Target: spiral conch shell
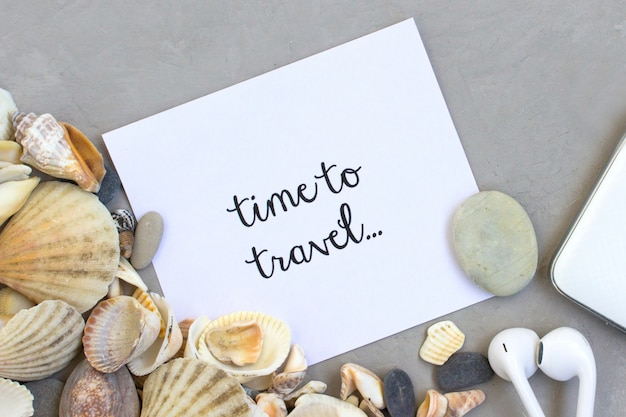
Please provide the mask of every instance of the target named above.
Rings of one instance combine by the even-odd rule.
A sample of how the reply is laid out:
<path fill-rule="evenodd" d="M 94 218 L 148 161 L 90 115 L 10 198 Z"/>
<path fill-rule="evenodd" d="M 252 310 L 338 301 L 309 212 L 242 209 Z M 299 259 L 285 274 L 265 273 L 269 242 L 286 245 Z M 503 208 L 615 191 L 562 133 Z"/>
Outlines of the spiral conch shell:
<path fill-rule="evenodd" d="M 15 128 L 15 139 L 23 148 L 22 161 L 54 177 L 75 181 L 83 190 L 97 193 L 106 172 L 101 154 L 86 136 L 75 127 L 67 123 L 60 123 L 50 114 L 35 115 L 34 113 L 18 113 L 13 113 L 13 124 Z"/>
<path fill-rule="evenodd" d="M 29 381 L 41 379 L 49 376 L 68 365 L 73 358 L 79 353 L 84 324 L 84 320 L 75 308 L 60 300 L 47 300 L 33 307 L 19 312 L 8 321 L 4 327 L 0 328 L 0 376 L 20 381 Z"/>
<path fill-rule="evenodd" d="M 185 352 L 185 357 L 191 357 L 203 360 L 224 370 L 238 379 L 241 384 L 258 377 L 270 375 L 280 367 L 287 357 L 291 344 L 291 332 L 286 323 L 273 317 L 257 312 L 236 312 L 221 317 L 212 321 L 205 317 L 198 317 L 190 327 Z M 207 343 L 207 334 L 215 329 L 225 329 L 237 323 L 244 323 L 250 321 L 256 322 L 262 330 L 263 340 L 260 354 L 256 362 L 239 366 L 229 362 L 221 361 L 212 354 Z M 243 346 L 244 350 L 248 346 Z"/>
<path fill-rule="evenodd" d="M 466 337 L 452 321 L 446 320 L 434 324 L 427 329 L 427 337 L 420 349 L 419 356 L 425 361 L 435 365 L 442 365 L 448 360 L 450 356 L 459 350 L 462 346 Z"/>
<path fill-rule="evenodd" d="M 177 417 L 200 416 L 225 417 L 249 417 L 252 409 L 246 398 L 245 392 L 237 380 L 223 371 L 203 361 L 191 358 L 177 358 L 162 365 L 149 375 L 144 384 L 143 391 L 143 405 L 140 417 Z"/>
<path fill-rule="evenodd" d="M 117 271 L 119 260 L 119 248 L 117 232 L 107 208 L 93 195 L 72 184 L 55 181 L 48 181 L 38 185 L 22 208 L 7 222 L 0 234 L 0 282 L 16 290 L 36 302 L 48 299 L 61 299 L 76 307 L 80 313 L 90 310 L 105 294 Z"/>

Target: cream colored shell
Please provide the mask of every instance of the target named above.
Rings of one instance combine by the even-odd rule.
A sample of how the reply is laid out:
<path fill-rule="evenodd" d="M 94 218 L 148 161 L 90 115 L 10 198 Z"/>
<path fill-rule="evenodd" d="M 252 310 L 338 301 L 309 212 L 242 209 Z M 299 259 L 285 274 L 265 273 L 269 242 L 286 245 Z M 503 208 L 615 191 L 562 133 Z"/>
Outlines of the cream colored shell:
<path fill-rule="evenodd" d="M 0 226 L 5 223 L 8 219 L 22 208 L 35 188 L 39 184 L 40 178 L 38 177 L 32 177 L 24 180 L 16 180 L 0 183 Z"/>
<path fill-rule="evenodd" d="M 429 389 L 426 393 L 426 396 L 424 400 L 420 405 L 417 412 L 416 417 L 444 417 L 447 411 L 448 405 L 448 399 L 444 395 L 433 389 Z"/>
<path fill-rule="evenodd" d="M 0 141 L 0 163 L 4 163 L 2 165 L 3 167 L 5 163 L 19 164 L 21 159 L 22 153 L 22 147 L 16 142 L 8 140 L 3 140 L 5 141 Z"/>
<path fill-rule="evenodd" d="M 11 94 L 7 91 L 0 88 L 0 141 L 9 141 L 14 140 L 14 129 L 12 121 L 12 114 L 17 112 L 18 108 Z"/>
<path fill-rule="evenodd" d="M 352 363 L 346 363 L 340 368 L 341 381 L 340 398 L 344 400 L 355 391 L 358 391 L 362 398 L 369 398 L 373 405 L 379 409 L 383 409 L 386 407 L 383 392 L 383 381 L 374 373 L 368 369 L 360 365 Z"/>
<path fill-rule="evenodd" d="M 160 317 L 142 306 L 135 298 L 123 295 L 101 301 L 92 311 L 86 323 L 83 338 L 84 354 L 91 365 L 100 372 L 114 372 L 146 351 L 156 340 L 160 330 Z"/>
<path fill-rule="evenodd" d="M 10 379 L 0 378 L 0 407 L 3 417 L 29 417 L 33 416 L 34 410 L 34 398 L 31 392 L 24 386 Z"/>
<path fill-rule="evenodd" d="M 49 376 L 67 366 L 70 362 L 80 351 L 81 337 L 84 326 L 84 320 L 75 308 L 60 300 L 47 300 L 29 309 L 23 310 L 18 313 L 9 320 L 4 327 L 0 328 L 0 376 L 20 381 L 29 381 L 41 379 Z"/>
<path fill-rule="evenodd" d="M 191 358 L 178 358 L 162 365 L 149 375 L 144 384 L 143 391 L 143 406 L 140 417 L 179 417 L 200 416 L 223 417 L 249 417 L 252 408 L 246 399 L 245 392 L 237 380 L 218 368 L 203 361 Z"/>
<path fill-rule="evenodd" d="M 450 356 L 459 350 L 463 345 L 465 339 L 465 335 L 461 331 L 452 321 L 446 320 L 434 324 L 427 329 L 427 337 L 420 349 L 419 356 L 425 361 L 435 365 L 442 365 L 448 360 Z"/>
<path fill-rule="evenodd" d="M 200 317 L 194 321 L 189 330 L 187 345 L 185 349 L 185 357 L 191 357 L 203 360 L 224 370 L 235 377 L 242 383 L 246 382 L 258 377 L 272 374 L 283 364 L 290 350 L 291 332 L 286 323 L 273 317 L 257 312 L 236 312 L 221 317 L 212 321 L 205 317 Z M 224 328 L 235 322 L 254 320 L 258 322 L 263 330 L 264 337 L 261 355 L 256 363 L 242 366 L 221 362 L 212 355 L 206 343 L 204 336 L 208 330 L 215 328 Z"/>
<path fill-rule="evenodd" d="M 362 410 L 346 401 L 324 394 L 305 394 L 296 401 L 296 407 L 288 416 L 293 417 L 367 417 L 367 414 Z"/>
<path fill-rule="evenodd" d="M 105 296 L 118 268 L 119 256 L 118 234 L 109 212 L 96 196 L 72 184 L 56 181 L 48 181 L 38 185 L 22 208 L 7 222 L 0 234 L 0 282 L 15 289 L 37 303 L 47 299 L 61 299 L 74 306 L 82 313 L 90 309 Z"/>

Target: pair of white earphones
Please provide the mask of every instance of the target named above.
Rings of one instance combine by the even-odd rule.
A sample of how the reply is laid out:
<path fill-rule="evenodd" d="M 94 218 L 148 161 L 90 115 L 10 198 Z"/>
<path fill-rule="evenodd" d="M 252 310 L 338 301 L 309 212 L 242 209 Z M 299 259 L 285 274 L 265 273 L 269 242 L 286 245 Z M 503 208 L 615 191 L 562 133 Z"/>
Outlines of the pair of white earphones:
<path fill-rule="evenodd" d="M 560 381 L 566 381 L 578 376 L 579 384 L 577 408 L 577 417 L 593 417 L 596 386 L 596 366 L 594 356 L 591 348 L 585 337 L 575 329 L 567 327 L 560 327 L 550 332 L 540 339 L 534 331 L 524 328 L 512 328 L 501 331 L 492 339 L 488 351 L 488 357 L 491 367 L 498 376 L 513 383 L 527 411 L 531 417 L 546 417 L 543 412 L 527 380 L 540 368 L 550 378 Z"/>

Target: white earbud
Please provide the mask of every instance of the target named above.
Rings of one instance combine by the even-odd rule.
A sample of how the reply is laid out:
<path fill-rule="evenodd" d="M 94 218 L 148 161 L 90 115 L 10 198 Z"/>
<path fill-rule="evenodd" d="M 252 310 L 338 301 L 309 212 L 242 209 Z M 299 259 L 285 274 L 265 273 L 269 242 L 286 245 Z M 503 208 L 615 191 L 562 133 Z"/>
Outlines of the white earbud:
<path fill-rule="evenodd" d="M 539 341 L 537 352 L 537 365 L 547 376 L 559 381 L 567 381 L 575 376 L 579 377 L 579 385 L 577 411 L 577 417 L 593 417 L 596 386 L 596 365 L 592 350 L 586 338 L 577 330 L 567 327 L 563 327 L 552 330 Z"/>
<path fill-rule="evenodd" d="M 533 417 L 545 417 L 543 412 L 527 380 L 537 371 L 536 352 L 540 338 L 534 331 L 523 328 L 510 328 L 502 331 L 493 338 L 488 349 L 488 360 L 495 373 L 502 378 L 512 382 L 518 393 L 528 413 Z"/>

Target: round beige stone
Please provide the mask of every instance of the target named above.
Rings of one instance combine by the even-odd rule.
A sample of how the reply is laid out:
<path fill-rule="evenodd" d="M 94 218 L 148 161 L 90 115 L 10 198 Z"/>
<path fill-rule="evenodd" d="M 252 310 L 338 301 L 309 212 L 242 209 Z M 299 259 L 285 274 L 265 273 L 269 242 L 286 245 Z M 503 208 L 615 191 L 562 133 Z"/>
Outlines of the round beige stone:
<path fill-rule="evenodd" d="M 130 261 L 133 267 L 138 270 L 146 267 L 151 263 L 153 258 L 157 251 L 161 241 L 164 230 L 164 222 L 162 217 L 158 212 L 150 211 L 143 215 L 136 225 L 133 249 Z"/>
<path fill-rule="evenodd" d="M 538 249 L 536 236 L 531 220 L 522 206 L 510 196 L 497 191 L 484 191 L 469 197 L 456 211 L 453 221 L 453 231 L 454 245 L 458 260 L 465 273 L 478 285 L 487 291 L 498 296 L 512 295 L 522 290 L 534 277 L 538 261 Z"/>

